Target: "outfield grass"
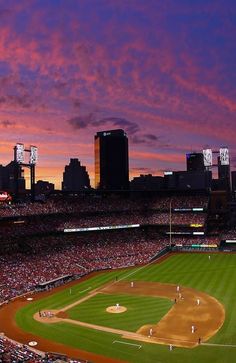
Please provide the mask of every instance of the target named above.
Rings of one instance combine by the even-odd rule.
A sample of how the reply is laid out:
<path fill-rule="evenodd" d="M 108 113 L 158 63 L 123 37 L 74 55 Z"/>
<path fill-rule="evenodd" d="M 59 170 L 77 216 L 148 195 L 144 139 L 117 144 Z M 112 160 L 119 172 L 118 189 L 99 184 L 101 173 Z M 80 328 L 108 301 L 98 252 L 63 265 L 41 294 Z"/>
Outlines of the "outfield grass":
<path fill-rule="evenodd" d="M 172 256 L 160 264 L 155 264 L 140 268 L 102 273 L 73 287 L 71 295 L 68 289 L 36 302 L 31 303 L 16 313 L 16 322 L 23 330 L 34 333 L 40 336 L 78 348 L 104 355 L 125 360 L 129 362 L 138 363 L 230 363 L 236 362 L 236 347 L 210 346 L 200 346 L 194 349 L 176 348 L 170 353 L 167 346 L 155 345 L 142 342 L 142 349 L 138 350 L 134 347 L 116 344 L 112 344 L 119 336 L 112 334 L 63 323 L 55 324 L 44 324 L 34 321 L 32 315 L 40 309 L 60 309 L 84 296 L 91 290 L 115 279 L 116 276 L 132 281 L 138 280 L 147 281 L 156 281 L 168 283 L 173 283 L 194 288 L 205 292 L 215 297 L 225 306 L 226 318 L 224 325 L 216 335 L 210 339 L 209 343 L 226 344 L 236 345 L 236 295 L 235 291 L 236 271 L 236 255 L 213 254 L 210 261 L 207 254 L 180 254 Z M 94 297 L 79 307 L 80 311 L 73 308 L 70 312 L 74 317 L 78 314 L 78 319 L 103 325 L 103 315 L 94 309 L 93 302 L 98 297 Z M 146 309 L 139 308 L 136 318 L 142 326 L 144 320 L 150 320 L 149 311 L 152 305 L 152 298 L 147 297 L 150 308 L 147 313 Z M 135 329 L 134 314 L 130 317 L 127 313 L 119 314 L 123 320 L 120 324 L 124 327 L 126 318 L 127 330 Z M 118 328 L 115 314 L 108 314 L 106 325 Z M 155 299 L 160 305 L 160 310 L 166 311 L 167 305 L 162 306 L 164 299 Z M 137 302 L 135 301 L 138 297 L 129 296 L 131 305 L 136 309 Z M 120 296 L 118 302 L 116 294 L 114 303 L 121 303 Z M 107 295 L 108 299 L 115 297 Z M 81 319 L 80 314 L 85 315 Z M 129 342 L 133 341 L 120 339 Z M 87 288 L 91 289 L 83 292 Z"/>

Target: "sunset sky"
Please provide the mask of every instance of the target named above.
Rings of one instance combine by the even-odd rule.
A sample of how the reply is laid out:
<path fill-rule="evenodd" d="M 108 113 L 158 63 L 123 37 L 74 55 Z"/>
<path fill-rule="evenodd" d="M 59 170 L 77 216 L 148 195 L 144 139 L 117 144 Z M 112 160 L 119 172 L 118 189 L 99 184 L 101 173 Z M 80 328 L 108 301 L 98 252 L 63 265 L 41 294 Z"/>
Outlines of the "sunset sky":
<path fill-rule="evenodd" d="M 94 136 L 97 131 L 122 128 L 127 132 L 129 139 L 130 177 L 149 173 L 160 175 L 166 170 L 185 170 L 185 152 L 199 151 L 208 146 L 216 150 L 221 146 L 229 146 L 232 170 L 236 165 L 236 0 L 230 0 L 28 0 L 2 0 L 0 6 L 0 164 L 6 165 L 13 159 L 13 148 L 16 142 L 37 145 L 39 149 L 39 160 L 37 170 L 37 179 L 48 180 L 60 188 L 64 166 L 73 157 L 78 157 L 87 168 L 93 185 L 94 179 Z"/>

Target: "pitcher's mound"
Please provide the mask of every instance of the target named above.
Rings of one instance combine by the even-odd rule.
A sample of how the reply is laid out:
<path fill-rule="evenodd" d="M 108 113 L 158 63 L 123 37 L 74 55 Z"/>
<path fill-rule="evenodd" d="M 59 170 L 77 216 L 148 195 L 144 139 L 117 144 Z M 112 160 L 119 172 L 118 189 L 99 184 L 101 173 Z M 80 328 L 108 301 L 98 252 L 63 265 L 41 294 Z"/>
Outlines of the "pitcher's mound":
<path fill-rule="evenodd" d="M 128 310 L 127 309 L 127 308 L 123 306 L 118 306 L 120 307 L 115 306 L 111 306 L 107 308 L 106 307 L 106 311 L 110 313 L 122 313 Z"/>

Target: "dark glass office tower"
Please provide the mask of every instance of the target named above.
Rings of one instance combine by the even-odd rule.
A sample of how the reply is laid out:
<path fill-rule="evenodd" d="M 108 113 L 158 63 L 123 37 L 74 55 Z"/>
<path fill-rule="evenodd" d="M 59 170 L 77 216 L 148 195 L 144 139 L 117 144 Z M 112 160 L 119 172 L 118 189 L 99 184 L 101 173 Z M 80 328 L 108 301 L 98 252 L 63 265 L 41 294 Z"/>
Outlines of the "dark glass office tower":
<path fill-rule="evenodd" d="M 203 158 L 203 153 L 199 153 L 193 152 L 194 153 L 190 153 L 186 154 L 186 157 L 187 171 L 203 171 L 205 170 Z"/>
<path fill-rule="evenodd" d="M 128 138 L 125 132 L 121 128 L 116 130 L 112 130 L 99 132 L 95 135 L 95 187 L 99 189 L 108 190 L 125 190 L 129 189 L 129 175 L 128 152 Z"/>

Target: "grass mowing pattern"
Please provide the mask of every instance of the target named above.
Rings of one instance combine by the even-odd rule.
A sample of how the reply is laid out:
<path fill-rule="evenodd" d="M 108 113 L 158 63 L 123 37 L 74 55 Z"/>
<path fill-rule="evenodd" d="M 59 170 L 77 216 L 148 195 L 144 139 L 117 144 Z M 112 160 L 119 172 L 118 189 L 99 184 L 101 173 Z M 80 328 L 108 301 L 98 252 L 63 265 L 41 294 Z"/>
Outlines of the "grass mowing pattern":
<path fill-rule="evenodd" d="M 138 297 L 130 295 L 114 295 L 98 294 L 85 302 L 67 311 L 71 319 L 78 320 L 89 323 L 104 326 L 135 332 L 143 325 L 148 324 L 156 324 L 169 310 L 173 304 L 170 300 L 162 298 L 146 297 Z M 117 302 L 121 306 L 125 306 L 128 310 L 121 314 L 113 314 L 105 312 L 107 307 L 116 305 Z"/>
<path fill-rule="evenodd" d="M 146 281 L 155 281 L 178 284 L 195 288 L 216 297 L 225 306 L 226 318 L 224 325 L 220 330 L 209 342 L 223 344 L 236 344 L 236 295 L 235 291 L 236 271 L 236 254 L 214 254 L 209 261 L 206 254 L 184 254 L 174 255 L 160 264 L 148 266 L 144 268 L 137 268 L 133 270 L 119 271 L 104 273 L 73 287 L 71 296 L 68 289 L 40 301 L 31 303 L 16 313 L 16 322 L 23 329 L 29 332 L 34 332 L 43 337 L 86 350 L 135 363 L 224 363 L 235 363 L 236 348 L 200 346 L 194 349 L 176 348 L 170 353 L 167 346 L 155 345 L 143 343 L 140 351 L 130 346 L 111 344 L 116 339 L 120 339 L 119 336 L 108 333 L 96 331 L 63 323 L 50 325 L 42 324 L 33 320 L 32 316 L 34 312 L 44 308 L 58 309 L 71 303 L 86 295 L 80 292 L 89 287 L 93 289 L 115 279 L 115 276 L 122 277 L 135 271 L 136 273 L 125 279 L 131 281 L 139 280 Z M 137 319 L 142 319 L 139 313 Z"/>

